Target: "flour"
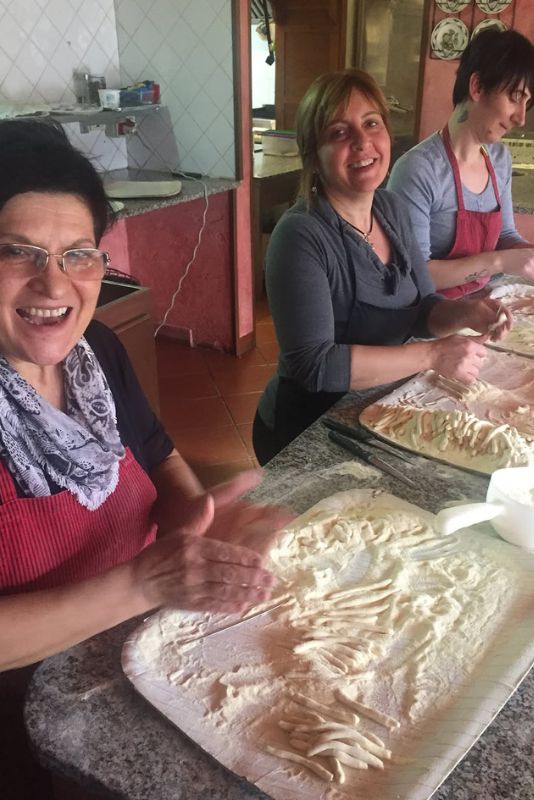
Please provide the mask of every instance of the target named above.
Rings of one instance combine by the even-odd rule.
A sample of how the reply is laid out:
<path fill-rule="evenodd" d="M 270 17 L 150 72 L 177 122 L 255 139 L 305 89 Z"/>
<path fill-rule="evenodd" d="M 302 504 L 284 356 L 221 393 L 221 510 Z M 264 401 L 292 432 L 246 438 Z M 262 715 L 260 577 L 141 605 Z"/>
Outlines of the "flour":
<path fill-rule="evenodd" d="M 436 535 L 432 515 L 393 496 L 370 490 L 353 491 L 326 498 L 297 520 L 282 535 L 267 564 L 279 578 L 279 594 L 242 622 L 236 615 L 187 615 L 172 611 L 161 612 L 142 637 L 139 646 L 148 668 L 179 689 L 181 700 L 202 719 L 202 730 L 221 737 L 216 757 L 227 747 L 230 756 L 222 761 L 242 774 L 248 774 L 232 749 L 232 742 L 254 750 L 246 764 L 266 758 L 284 767 L 285 782 L 279 794 L 265 776 L 271 772 L 263 766 L 261 776 L 252 778 L 274 797 L 292 797 L 292 784 L 307 787 L 301 797 L 323 797 L 313 786 L 335 784 L 338 798 L 354 797 L 355 786 L 364 791 L 367 770 L 373 772 L 372 786 L 380 786 L 378 774 L 388 775 L 396 760 L 411 749 L 413 738 L 432 716 L 445 711 L 476 668 L 524 587 L 515 549 L 496 539 L 464 531 L 460 548 L 453 538 Z"/>
<path fill-rule="evenodd" d="M 499 468 L 528 465 L 534 461 L 534 362 L 509 354 L 488 351 L 488 356 L 482 368 L 480 379 L 472 385 L 458 389 L 454 382 L 440 380 L 436 373 L 430 372 L 418 376 L 362 412 L 360 422 L 384 438 L 420 453 L 458 466 L 489 474 Z"/>

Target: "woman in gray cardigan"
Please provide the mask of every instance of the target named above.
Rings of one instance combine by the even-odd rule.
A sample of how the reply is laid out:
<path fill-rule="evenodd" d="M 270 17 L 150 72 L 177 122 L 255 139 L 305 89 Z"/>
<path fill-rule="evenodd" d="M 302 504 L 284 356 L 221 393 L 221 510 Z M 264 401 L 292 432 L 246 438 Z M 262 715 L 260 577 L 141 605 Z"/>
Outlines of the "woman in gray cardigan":
<path fill-rule="evenodd" d="M 413 236 L 405 208 L 401 199 L 379 187 L 386 177 L 390 161 L 390 140 L 388 114 L 384 97 L 373 78 L 357 69 L 321 75 L 309 88 L 297 111 L 297 135 L 303 168 L 300 198 L 275 227 L 267 253 L 266 286 L 280 349 L 279 368 L 262 395 L 254 423 L 253 440 L 258 461 L 263 465 L 350 389 L 368 388 L 405 378 L 421 370 L 438 368 L 441 374 L 467 382 L 476 380 L 485 353 L 484 340 L 500 338 L 511 325 L 509 314 L 493 329 L 501 310 L 496 302 L 488 299 L 451 303 L 435 293 L 431 277 Z M 481 336 L 469 338 L 456 335 L 465 326 L 479 331 Z M 410 337 L 435 339 L 407 343 Z"/>

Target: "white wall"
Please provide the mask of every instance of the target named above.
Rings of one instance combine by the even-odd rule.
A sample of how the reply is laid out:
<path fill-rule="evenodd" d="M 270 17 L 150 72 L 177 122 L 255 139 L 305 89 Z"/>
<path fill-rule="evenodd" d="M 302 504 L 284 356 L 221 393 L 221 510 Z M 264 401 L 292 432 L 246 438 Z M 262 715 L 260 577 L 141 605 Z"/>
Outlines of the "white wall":
<path fill-rule="evenodd" d="M 145 0 L 115 0 L 121 79 L 122 85 L 149 78 L 161 85 L 161 103 L 168 107 L 169 115 L 151 116 L 141 123 L 139 137 L 131 136 L 128 141 L 129 165 L 155 169 L 165 166 L 221 177 L 235 177 L 234 104 L 232 35 L 232 0 L 156 0 L 148 5 Z"/>
<path fill-rule="evenodd" d="M 83 65 L 93 74 L 104 75 L 109 85 L 117 85 L 119 80 L 119 57 L 113 0 L 0 0 L 0 104 L 4 106 L 12 104 L 70 104 L 75 102 L 73 72 Z M 126 165 L 126 150 L 124 140 L 107 140 L 102 131 L 95 131 L 80 137 L 78 125 L 65 126 L 70 137 L 85 152 L 95 157 L 97 167 L 108 170 Z"/>
<path fill-rule="evenodd" d="M 102 130 L 80 135 L 76 123 L 65 127 L 76 146 L 95 157 L 99 169 L 116 169 L 128 165 L 143 168 L 176 168 L 222 177 L 235 177 L 234 106 L 232 35 L 232 0 L 156 0 L 151 5 L 142 0 L 102 0 L 0 0 L 0 104 L 75 103 L 72 71 L 84 65 L 92 74 L 105 75 L 108 87 L 117 88 L 138 80 L 151 79 L 161 84 L 161 101 L 169 110 L 146 117 L 139 126 L 140 136 L 108 139 Z"/>

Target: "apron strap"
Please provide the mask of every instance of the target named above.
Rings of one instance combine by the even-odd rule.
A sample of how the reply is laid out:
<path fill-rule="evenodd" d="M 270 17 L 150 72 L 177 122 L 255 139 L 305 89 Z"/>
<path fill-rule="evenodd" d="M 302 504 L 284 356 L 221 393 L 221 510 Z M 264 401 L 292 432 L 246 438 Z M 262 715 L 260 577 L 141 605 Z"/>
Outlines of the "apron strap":
<path fill-rule="evenodd" d="M 489 154 L 484 146 L 482 146 L 481 151 L 485 160 L 488 171 L 491 179 L 496 200 L 498 206 L 500 207 L 500 196 L 496 177 L 495 173 Z"/>
<path fill-rule="evenodd" d="M 448 125 L 445 125 L 442 131 L 442 136 L 444 145 L 453 173 L 457 197 L 458 211 L 465 211 L 465 207 L 461 180 L 458 163 L 452 147 Z M 485 161 L 486 166 L 491 180 L 497 205 L 500 207 L 500 197 L 495 172 L 486 148 L 483 145 L 480 149 Z"/>

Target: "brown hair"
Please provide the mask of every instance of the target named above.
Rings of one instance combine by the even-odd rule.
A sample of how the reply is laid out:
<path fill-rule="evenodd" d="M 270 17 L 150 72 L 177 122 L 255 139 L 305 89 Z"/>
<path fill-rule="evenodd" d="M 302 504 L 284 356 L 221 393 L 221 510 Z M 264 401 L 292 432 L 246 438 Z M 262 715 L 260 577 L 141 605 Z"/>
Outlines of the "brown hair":
<path fill-rule="evenodd" d="M 366 72 L 356 69 L 346 69 L 338 72 L 326 73 L 316 78 L 304 95 L 297 109 L 296 122 L 297 141 L 303 165 L 300 187 L 300 192 L 309 208 L 313 205 L 314 195 L 312 191 L 317 175 L 317 155 L 322 135 L 337 113 L 340 106 L 347 106 L 353 88 L 359 91 L 375 106 L 390 134 L 389 113 L 385 98 L 375 79 Z"/>

